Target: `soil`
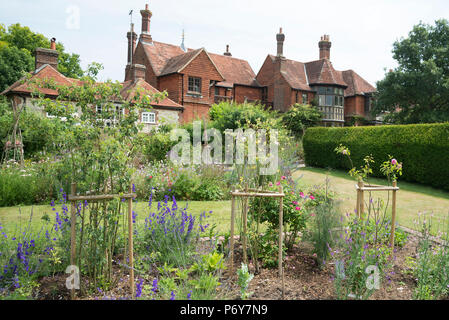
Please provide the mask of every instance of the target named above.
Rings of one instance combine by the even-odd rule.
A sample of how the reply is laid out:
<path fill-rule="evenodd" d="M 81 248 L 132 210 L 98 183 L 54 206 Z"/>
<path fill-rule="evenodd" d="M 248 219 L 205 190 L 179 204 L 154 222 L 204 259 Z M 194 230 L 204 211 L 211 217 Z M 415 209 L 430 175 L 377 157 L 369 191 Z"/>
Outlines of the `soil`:
<path fill-rule="evenodd" d="M 248 291 L 252 293 L 250 300 L 331 300 L 336 299 L 332 278 L 334 274 L 334 267 L 331 263 L 320 269 L 312 253 L 312 246 L 306 242 L 302 242 L 290 251 L 284 263 L 284 295 L 282 295 L 282 280 L 279 276 L 277 268 L 269 269 L 261 268 L 260 273 L 255 275 L 249 286 Z M 371 300 L 411 300 L 416 283 L 411 274 L 407 270 L 406 257 L 416 257 L 417 238 L 413 235 L 409 235 L 407 242 L 402 248 L 396 248 L 394 268 L 390 280 L 385 283 L 381 283 L 381 288 L 370 297 Z M 68 275 L 64 274 L 57 275 L 40 279 L 40 287 L 36 299 L 55 300 L 70 299 L 70 293 L 64 285 Z M 129 297 L 128 284 L 129 276 L 123 273 L 120 268 L 116 265 L 115 275 L 118 280 L 113 289 L 106 294 L 101 292 L 81 295 L 80 299 L 116 299 Z M 240 292 L 237 283 L 237 277 L 235 271 L 230 278 L 228 270 L 224 272 L 220 280 L 222 284 L 220 288 L 223 299 L 239 299 Z M 241 250 L 235 250 L 234 271 L 241 267 L 242 257 Z M 158 271 L 153 267 L 149 275 L 156 276 Z M 255 273 L 254 267 L 250 262 L 249 267 L 251 273 Z"/>

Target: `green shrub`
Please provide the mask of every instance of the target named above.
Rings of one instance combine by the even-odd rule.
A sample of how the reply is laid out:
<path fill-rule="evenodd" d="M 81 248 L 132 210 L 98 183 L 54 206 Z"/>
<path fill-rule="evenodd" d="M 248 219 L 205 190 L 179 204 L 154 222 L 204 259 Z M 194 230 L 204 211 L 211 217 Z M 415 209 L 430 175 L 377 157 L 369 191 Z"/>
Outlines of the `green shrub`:
<path fill-rule="evenodd" d="M 327 168 L 328 167 L 349 170 L 350 166 L 349 160 L 333 152 L 341 143 L 351 150 L 353 163 L 356 168 L 363 165 L 363 157 L 370 154 L 377 163 L 386 159 L 393 154 L 398 161 L 403 163 L 403 174 L 401 178 L 406 181 L 420 183 L 449 190 L 449 167 L 447 163 L 449 159 L 449 123 L 442 124 L 432 124 L 362 127 L 338 128 L 307 128 L 303 143 L 306 164 L 310 166 Z M 383 177 L 377 164 L 373 169 L 373 176 Z"/>
<path fill-rule="evenodd" d="M 155 133 L 147 134 L 143 133 L 138 135 L 138 147 L 140 148 L 140 152 L 145 156 L 145 160 L 148 162 L 163 161 L 167 159 L 168 154 L 172 148 L 177 142 L 170 140 L 170 134 L 165 132 L 153 132 Z"/>

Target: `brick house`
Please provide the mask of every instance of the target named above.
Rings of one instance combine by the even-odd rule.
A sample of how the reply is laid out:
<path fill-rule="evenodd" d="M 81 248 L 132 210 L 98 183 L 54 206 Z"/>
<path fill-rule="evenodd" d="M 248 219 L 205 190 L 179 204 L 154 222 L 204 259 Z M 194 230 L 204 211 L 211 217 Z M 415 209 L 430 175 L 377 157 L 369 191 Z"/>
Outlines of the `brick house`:
<path fill-rule="evenodd" d="M 150 25 L 152 14 L 147 5 L 145 9 L 140 11 L 142 18 L 142 28 L 137 45 L 137 35 L 132 28 L 127 34 L 128 42 L 128 63 L 125 69 L 125 81 L 130 80 L 130 71 L 132 62 L 146 66 L 145 80 L 160 91 L 167 90 L 169 98 L 185 108 L 182 117 L 182 122 L 189 122 L 197 118 L 202 118 L 208 115 L 209 108 L 214 103 L 224 100 L 231 100 L 239 103 L 262 100 L 264 89 L 257 83 L 255 74 L 247 61 L 233 57 L 227 45 L 225 54 L 215 54 L 207 52 L 206 48 L 194 49 L 185 48 L 183 43 L 179 45 L 174 45 L 161 42 L 153 41 L 150 32 Z"/>
<path fill-rule="evenodd" d="M 353 70 L 339 71 L 334 69 L 330 60 L 330 53 L 331 43 L 328 35 L 323 36 L 319 42 L 319 60 L 304 63 L 285 58 L 283 54 L 283 45 L 285 37 L 281 30 L 276 36 L 277 44 L 277 56 L 268 54 L 256 78 L 257 83 L 266 88 L 266 99 L 265 104 L 272 106 L 274 110 L 285 111 L 294 103 L 311 104 L 313 100 L 324 116 L 322 121 L 324 126 L 341 126 L 350 123 L 352 119 L 362 117 L 369 121 L 376 122 L 369 114 L 371 106 L 372 94 L 377 90 Z"/>
<path fill-rule="evenodd" d="M 16 103 L 12 105 L 20 109 L 24 108 L 45 114 L 46 113 L 33 102 L 32 91 L 29 81 L 34 79 L 47 80 L 51 79 L 57 85 L 64 85 L 68 86 L 76 84 L 81 84 L 81 80 L 66 77 L 57 70 L 58 64 L 58 53 L 55 49 L 55 40 L 53 37 L 50 49 L 37 48 L 35 54 L 35 70 L 31 72 L 31 76 L 28 81 L 24 78 L 17 81 L 1 93 Z M 153 109 L 140 113 L 140 121 L 143 125 L 142 132 L 147 132 L 163 123 L 178 123 L 182 117 L 183 107 L 170 99 L 166 98 L 161 101 L 156 101 L 150 105 Z M 134 64 L 130 67 L 129 78 L 126 82 L 121 83 L 123 87 L 121 93 L 122 97 L 128 101 L 133 95 L 138 86 L 149 94 L 160 92 L 144 80 L 146 67 L 138 64 Z M 39 88 L 40 92 L 44 94 L 46 98 L 55 99 L 58 95 L 58 91 L 47 88 Z M 119 108 L 121 104 L 117 103 L 118 110 L 123 110 L 120 112 L 128 112 Z M 97 106 L 97 112 L 102 112 L 100 111 Z"/>

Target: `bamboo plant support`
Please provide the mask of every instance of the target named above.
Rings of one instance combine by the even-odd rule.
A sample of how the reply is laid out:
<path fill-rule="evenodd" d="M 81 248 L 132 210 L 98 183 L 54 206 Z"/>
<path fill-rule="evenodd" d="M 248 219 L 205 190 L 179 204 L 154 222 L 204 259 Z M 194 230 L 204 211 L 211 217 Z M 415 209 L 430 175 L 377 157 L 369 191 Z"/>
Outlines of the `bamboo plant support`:
<path fill-rule="evenodd" d="M 93 201 L 110 200 L 115 198 L 128 199 L 128 235 L 130 279 L 130 292 L 133 299 L 135 297 L 134 278 L 133 244 L 133 234 L 132 211 L 132 201 L 137 195 L 132 192 L 132 182 L 130 185 L 129 193 L 121 195 L 115 194 L 80 196 L 76 195 L 76 183 L 71 183 L 71 192 L 68 198 L 71 205 L 71 254 L 70 261 L 71 265 L 75 265 L 76 257 L 76 203 L 79 201 Z M 73 300 L 75 296 L 74 286 L 72 286 L 71 293 L 71 299 Z M 79 255 L 81 255 L 82 247 L 80 243 Z"/>
<path fill-rule="evenodd" d="M 247 260 L 247 256 L 246 252 L 247 248 L 246 237 L 246 230 L 248 203 L 248 199 L 252 197 L 272 197 L 279 198 L 279 245 L 278 262 L 279 276 L 283 278 L 283 266 L 282 262 L 283 242 L 283 198 L 285 195 L 283 192 L 282 186 L 279 187 L 279 192 L 264 191 L 256 189 L 250 189 L 246 188 L 243 192 L 234 189 L 231 193 L 231 223 L 230 246 L 230 267 L 229 267 L 231 274 L 233 273 L 234 259 L 234 249 L 235 243 L 234 239 L 235 233 L 236 197 L 243 197 L 243 233 L 241 236 L 243 248 L 243 259 L 246 264 Z"/>

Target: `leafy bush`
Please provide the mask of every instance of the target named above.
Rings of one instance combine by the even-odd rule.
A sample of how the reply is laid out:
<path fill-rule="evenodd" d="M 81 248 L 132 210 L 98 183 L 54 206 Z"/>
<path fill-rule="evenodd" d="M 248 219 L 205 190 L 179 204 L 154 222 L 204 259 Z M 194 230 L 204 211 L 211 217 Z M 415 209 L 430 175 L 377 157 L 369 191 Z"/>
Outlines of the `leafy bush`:
<path fill-rule="evenodd" d="M 402 179 L 407 181 L 421 183 L 449 190 L 449 168 L 446 164 L 449 157 L 449 123 L 439 124 L 405 125 L 387 126 L 339 128 L 307 128 L 303 143 L 306 164 L 310 166 L 350 169 L 351 165 L 347 159 L 337 155 L 332 151 L 341 144 L 349 148 L 354 155 L 353 160 L 355 167 L 362 166 L 364 155 L 370 155 L 375 159 L 387 159 L 391 153 L 404 164 Z M 373 168 L 373 175 L 379 177 L 384 176 L 379 168 Z"/>
<path fill-rule="evenodd" d="M 317 125 L 322 118 L 322 114 L 317 108 L 312 106 L 306 105 L 295 104 L 286 112 L 282 116 L 282 122 L 288 130 L 289 130 L 297 137 L 301 138 L 304 134 L 306 129 L 313 126 Z"/>
<path fill-rule="evenodd" d="M 163 161 L 167 160 L 168 154 L 172 148 L 177 142 L 170 140 L 170 134 L 164 131 L 165 132 L 153 132 L 149 134 L 144 133 L 138 134 L 138 147 L 140 152 L 144 155 L 146 162 L 152 162 Z"/>
<path fill-rule="evenodd" d="M 215 128 L 222 132 L 228 129 L 234 130 L 240 128 L 247 128 L 248 126 L 255 125 L 258 123 L 262 123 L 271 122 L 274 128 L 277 123 L 276 112 L 265 110 L 262 105 L 246 103 L 244 104 L 239 104 L 226 102 L 222 102 L 212 106 L 209 112 L 211 122 L 210 126 Z"/>

